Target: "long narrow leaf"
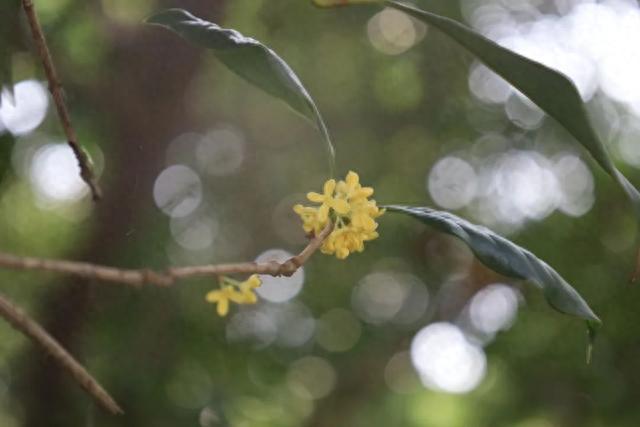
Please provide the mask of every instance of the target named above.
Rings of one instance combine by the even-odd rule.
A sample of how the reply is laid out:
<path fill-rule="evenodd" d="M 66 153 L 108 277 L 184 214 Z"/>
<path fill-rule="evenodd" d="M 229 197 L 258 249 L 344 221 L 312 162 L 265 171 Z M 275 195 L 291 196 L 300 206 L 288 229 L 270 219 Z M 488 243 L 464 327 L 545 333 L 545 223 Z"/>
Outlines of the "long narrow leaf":
<path fill-rule="evenodd" d="M 640 221 L 640 193 L 615 167 L 604 145 L 591 124 L 583 102 L 577 89 L 571 80 L 563 74 L 555 70 L 503 47 L 454 20 L 395 1 L 385 1 L 388 6 L 401 11 L 438 29 L 450 37 L 475 56 L 491 69 L 519 90 L 559 123 L 586 148 L 603 169 L 616 180 L 631 201 L 637 216 Z"/>
<path fill-rule="evenodd" d="M 586 320 L 591 337 L 599 324 L 600 320 L 577 291 L 568 284 L 553 268 L 530 252 L 484 227 L 469 222 L 452 214 L 423 207 L 395 206 L 386 207 L 389 212 L 397 212 L 409 215 L 440 231 L 454 236 L 463 241 L 483 264 L 495 271 L 508 277 L 524 280 L 533 284 L 542 291 L 548 303 L 556 310 Z"/>
<path fill-rule="evenodd" d="M 640 221 L 640 191 L 616 168 L 603 143 L 595 131 L 586 111 L 585 105 L 572 81 L 562 73 L 501 46 L 478 33 L 454 20 L 393 0 L 312 0 L 319 7 L 331 7 L 367 3 L 379 3 L 401 11 L 443 32 L 524 94 L 565 128 L 582 146 L 586 148 L 599 165 L 615 180 L 625 193 L 632 204 L 638 221 Z M 640 252 L 633 280 L 640 275 Z"/>
<path fill-rule="evenodd" d="M 335 153 L 328 131 L 316 105 L 298 77 L 283 59 L 278 56 L 275 52 L 255 39 L 247 37 L 232 29 L 226 29 L 197 17 L 182 9 L 169 9 L 160 12 L 147 19 L 148 23 L 162 26 L 173 31 L 194 44 L 208 48 L 232 71 L 269 94 L 282 100 L 294 110 L 315 124 L 325 141 L 328 154 L 331 174 L 333 174 Z"/>

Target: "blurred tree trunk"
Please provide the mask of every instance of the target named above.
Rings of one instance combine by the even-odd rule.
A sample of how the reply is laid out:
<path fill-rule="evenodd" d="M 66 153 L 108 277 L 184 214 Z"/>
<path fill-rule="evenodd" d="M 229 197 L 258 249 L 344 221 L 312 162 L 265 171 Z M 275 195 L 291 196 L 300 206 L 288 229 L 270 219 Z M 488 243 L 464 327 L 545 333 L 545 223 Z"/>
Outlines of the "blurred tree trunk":
<path fill-rule="evenodd" d="M 111 264 L 135 239 L 132 231 L 140 228 L 154 207 L 152 195 L 153 181 L 163 166 L 164 150 L 170 140 L 190 125 L 187 110 L 183 104 L 184 94 L 198 68 L 201 51 L 192 47 L 171 33 L 141 26 L 109 29 L 111 52 L 105 63 L 110 68 L 103 74 L 108 77 L 95 88 L 77 88 L 79 92 L 87 91 L 87 102 L 93 109 L 104 112 L 103 121 L 110 126 L 112 140 L 104 141 L 105 171 L 101 180 L 105 198 L 95 206 L 92 219 L 94 227 L 84 246 L 71 255 L 76 259 Z M 66 426 L 86 424 L 88 398 L 78 399 L 80 390 L 54 363 L 35 348 L 28 348 L 21 371 L 16 376 L 25 418 L 24 426 Z M 92 333 L 82 328 L 92 313 L 102 304 L 109 304 L 94 297 L 93 285 L 83 280 L 74 278 L 52 286 L 37 317 L 54 337 L 82 362 L 82 335 Z M 161 7 L 179 6 L 205 17 L 216 19 L 221 15 L 223 1 L 208 2 L 185 0 L 178 2 L 165 2 Z M 61 71 L 63 82 L 73 80 L 73 76 Z M 121 362 L 127 355 L 116 355 Z M 119 402 L 126 410 L 128 402 Z"/>

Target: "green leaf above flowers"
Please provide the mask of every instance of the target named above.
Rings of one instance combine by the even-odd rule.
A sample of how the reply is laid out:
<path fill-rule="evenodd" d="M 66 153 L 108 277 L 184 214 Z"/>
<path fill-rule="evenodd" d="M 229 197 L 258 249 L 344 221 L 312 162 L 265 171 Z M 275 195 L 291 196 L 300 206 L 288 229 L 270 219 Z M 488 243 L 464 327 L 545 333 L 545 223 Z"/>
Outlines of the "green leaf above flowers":
<path fill-rule="evenodd" d="M 236 30 L 223 28 L 214 23 L 201 19 L 182 9 L 168 9 L 149 17 L 145 22 L 168 28 L 194 44 L 210 49 L 219 60 L 235 73 L 267 93 L 285 102 L 294 110 L 312 122 L 321 133 L 326 145 L 329 159 L 331 174 L 333 174 L 335 153 L 327 128 L 317 107 L 298 77 L 285 61 L 272 50 L 255 39 L 243 35 Z"/>

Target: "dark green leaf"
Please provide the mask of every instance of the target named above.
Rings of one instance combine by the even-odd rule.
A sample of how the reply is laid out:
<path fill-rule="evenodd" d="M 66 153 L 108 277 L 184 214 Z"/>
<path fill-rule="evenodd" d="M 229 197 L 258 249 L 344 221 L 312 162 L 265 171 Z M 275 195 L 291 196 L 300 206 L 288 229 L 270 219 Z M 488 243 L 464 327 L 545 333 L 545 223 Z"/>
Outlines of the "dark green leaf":
<path fill-rule="evenodd" d="M 249 82 L 288 104 L 291 108 L 302 115 L 316 125 L 325 140 L 332 174 L 334 169 L 334 150 L 325 124 L 314 102 L 300 80 L 290 67 L 272 50 L 256 40 L 245 36 L 234 30 L 222 28 L 215 24 L 196 17 L 183 9 L 170 9 L 158 13 L 147 19 L 148 23 L 159 25 L 174 31 L 189 41 L 212 50 L 216 57 L 221 61 L 231 70 Z"/>
<path fill-rule="evenodd" d="M 568 130 L 591 154 L 604 170 L 616 180 L 631 201 L 637 216 L 640 221 L 640 193 L 615 167 L 604 146 L 594 129 L 589 119 L 583 102 L 578 91 L 572 81 L 563 74 L 548 67 L 505 48 L 451 19 L 409 6 L 396 1 L 386 1 L 387 6 L 397 9 L 442 31 L 479 59 L 487 66 L 519 90 Z"/>
<path fill-rule="evenodd" d="M 475 225 L 452 214 L 423 207 L 387 206 L 387 211 L 407 214 L 438 230 L 456 237 L 463 241 L 483 264 L 495 271 L 508 277 L 525 280 L 540 288 L 549 304 L 558 311 L 586 320 L 591 333 L 600 324 L 600 320 L 574 288 L 569 285 L 554 269 L 527 250 L 500 236 L 485 227 Z"/>

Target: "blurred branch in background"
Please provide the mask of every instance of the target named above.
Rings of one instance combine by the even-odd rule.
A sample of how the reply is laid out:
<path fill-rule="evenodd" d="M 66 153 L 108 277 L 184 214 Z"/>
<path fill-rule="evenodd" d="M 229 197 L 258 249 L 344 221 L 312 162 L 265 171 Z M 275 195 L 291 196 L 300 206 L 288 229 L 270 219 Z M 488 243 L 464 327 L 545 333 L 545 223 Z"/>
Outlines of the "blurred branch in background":
<path fill-rule="evenodd" d="M 53 338 L 37 323 L 5 297 L 0 294 L 0 315 L 16 329 L 33 340 L 37 344 L 59 364 L 63 369 L 67 371 L 84 390 L 95 399 L 98 404 L 109 412 L 115 415 L 123 413 L 122 409 L 81 364 L 80 364 Z"/>
<path fill-rule="evenodd" d="M 97 85 L 79 85 L 72 88 L 80 111 L 102 111 L 95 119 L 109 134 L 100 136 L 111 141 L 103 161 L 110 166 L 104 170 L 104 202 L 95 205 L 90 230 L 72 252 L 62 257 L 107 264 L 126 261 L 136 249 L 153 247 L 152 235 L 145 233 L 152 207 L 148 202 L 148 193 L 156 176 L 163 166 L 165 143 L 194 125 L 189 111 L 181 100 L 201 63 L 198 53 L 183 47 L 181 41 L 149 31 L 136 31 L 116 20 L 106 17 L 95 3 L 75 2 L 76 6 L 89 5 L 79 15 L 109 36 L 104 54 L 109 70 Z M 65 380 L 65 375 L 38 351 L 28 351 L 20 357 L 21 364 L 16 387 L 25 417 L 23 426 L 58 426 L 81 425 L 85 419 L 86 406 Z M 111 298 L 105 297 L 106 287 L 96 288 L 81 278 L 70 276 L 64 279 L 55 278 L 56 286 L 49 287 L 39 304 L 38 316 L 46 330 L 81 361 L 91 353 L 86 344 L 85 327 L 101 312 L 115 309 Z M 135 425 L 144 424 L 144 407 L 130 389 L 136 385 L 129 382 L 119 390 L 117 382 L 108 384 L 117 394 L 126 396 L 125 408 L 128 421 Z M 209 4 L 193 0 L 182 3 L 198 14 L 219 16 L 222 6 L 220 2 Z M 61 62 L 68 74 L 73 75 L 77 68 Z M 172 51 L 172 63 L 167 63 L 166 50 Z M 150 314 L 144 311 L 137 321 L 143 322 Z M 68 52 L 66 47 L 60 51 L 62 55 Z M 151 71 L 155 79 L 148 78 Z M 120 372 L 123 364 L 117 364 Z"/>
<path fill-rule="evenodd" d="M 240 273 L 245 274 L 264 274 L 274 276 L 291 276 L 312 256 L 332 230 L 334 226 L 329 222 L 318 236 L 313 237 L 305 248 L 297 255 L 282 263 L 274 261 L 262 263 L 251 262 L 179 267 L 168 268 L 165 272 L 160 272 L 149 269 L 122 269 L 82 262 L 42 259 L 30 257 L 20 257 L 0 252 L 0 267 L 23 270 L 39 270 L 69 274 L 91 279 L 120 283 L 133 286 L 141 286 L 147 284 L 159 286 L 171 286 L 176 280 L 202 276 L 211 276 Z"/>
<path fill-rule="evenodd" d="M 49 89 L 52 95 L 58 114 L 61 123 L 67 138 L 68 144 L 72 150 L 76 157 L 79 165 L 81 177 L 89 187 L 94 201 L 101 199 L 101 191 L 97 183 L 86 152 L 80 147 L 75 130 L 72 125 L 69 113 L 65 103 L 61 84 L 59 79 L 49 50 L 34 7 L 32 0 L 22 0 L 22 5 L 26 15 L 37 50 L 39 56 L 42 61 L 45 72 L 49 85 Z"/>

